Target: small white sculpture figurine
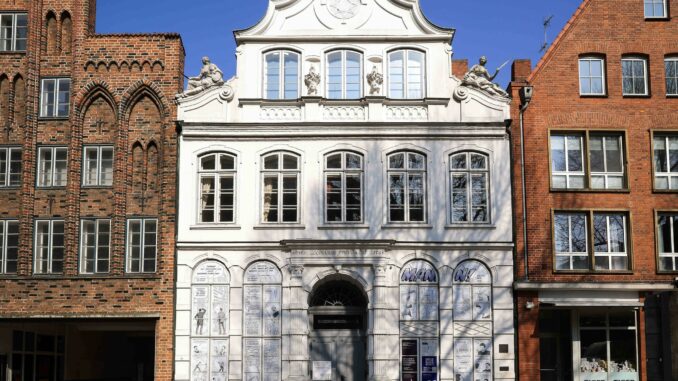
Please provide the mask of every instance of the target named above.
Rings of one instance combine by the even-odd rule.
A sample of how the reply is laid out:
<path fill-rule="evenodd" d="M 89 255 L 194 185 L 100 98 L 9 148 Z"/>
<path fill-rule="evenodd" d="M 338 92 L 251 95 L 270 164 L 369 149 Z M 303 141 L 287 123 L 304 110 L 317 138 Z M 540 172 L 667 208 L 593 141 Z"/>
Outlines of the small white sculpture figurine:
<path fill-rule="evenodd" d="M 462 86 L 474 88 L 484 91 L 492 95 L 504 97 L 510 96 L 498 85 L 492 82 L 496 77 L 501 69 L 506 63 L 497 69 L 491 77 L 485 66 L 487 62 L 487 58 L 484 56 L 479 59 L 479 64 L 474 65 L 464 76 L 462 80 Z"/>
<path fill-rule="evenodd" d="M 370 87 L 370 95 L 379 95 L 381 91 L 381 87 L 383 83 L 383 74 L 379 73 L 376 65 L 374 65 L 372 71 L 366 76 L 368 83 Z"/>
<path fill-rule="evenodd" d="M 202 58 L 203 66 L 198 76 L 188 78 L 188 86 L 186 91 L 177 95 L 177 98 L 183 98 L 198 94 L 210 88 L 224 84 L 223 73 L 216 65 L 211 63 L 209 57 L 206 56 Z"/>
<path fill-rule="evenodd" d="M 310 68 L 309 73 L 305 77 L 304 81 L 307 88 L 307 96 L 313 96 L 318 94 L 318 87 L 321 80 L 320 76 L 317 72 L 313 64 Z"/>

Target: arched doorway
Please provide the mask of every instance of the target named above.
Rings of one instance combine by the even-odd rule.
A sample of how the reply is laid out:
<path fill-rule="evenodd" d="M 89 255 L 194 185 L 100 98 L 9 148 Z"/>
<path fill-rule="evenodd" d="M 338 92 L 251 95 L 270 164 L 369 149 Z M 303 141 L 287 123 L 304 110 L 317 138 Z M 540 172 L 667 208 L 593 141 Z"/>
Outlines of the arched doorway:
<path fill-rule="evenodd" d="M 324 279 L 315 286 L 309 297 L 309 322 L 311 327 L 309 340 L 310 366 L 312 380 L 343 381 L 365 381 L 367 377 L 366 339 L 365 335 L 367 324 L 367 298 L 363 289 L 357 282 L 347 277 L 334 277 Z"/>

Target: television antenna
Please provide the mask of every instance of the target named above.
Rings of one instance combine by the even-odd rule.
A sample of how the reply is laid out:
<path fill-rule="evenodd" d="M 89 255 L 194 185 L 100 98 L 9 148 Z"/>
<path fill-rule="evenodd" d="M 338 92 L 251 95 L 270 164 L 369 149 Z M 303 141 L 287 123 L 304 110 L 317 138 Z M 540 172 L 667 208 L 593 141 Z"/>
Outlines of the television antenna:
<path fill-rule="evenodd" d="M 550 15 L 552 16 L 547 17 L 543 20 L 544 36 L 544 42 L 541 47 L 540 52 L 541 53 L 543 53 L 549 47 L 548 36 L 547 31 L 548 33 L 548 29 L 551 25 L 552 20 L 554 17 L 554 15 Z"/>

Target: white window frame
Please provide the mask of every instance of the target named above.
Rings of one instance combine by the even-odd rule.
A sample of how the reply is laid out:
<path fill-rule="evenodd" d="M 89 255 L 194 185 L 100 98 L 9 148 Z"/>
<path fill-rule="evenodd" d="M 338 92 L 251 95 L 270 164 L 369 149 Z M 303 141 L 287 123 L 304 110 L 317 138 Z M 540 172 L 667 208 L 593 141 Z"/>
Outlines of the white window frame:
<path fill-rule="evenodd" d="M 672 140 L 678 140 L 678 134 L 660 134 L 658 133 L 653 135 L 653 168 L 654 176 L 653 174 L 654 189 L 664 191 L 676 191 L 678 188 L 672 187 L 672 180 L 676 179 L 678 182 L 678 172 L 671 171 L 670 144 Z M 665 146 L 662 152 L 665 157 L 667 168 L 667 172 L 662 172 L 658 171 L 655 158 L 656 150 L 654 147 L 655 141 L 661 138 L 664 142 Z M 668 188 L 661 188 L 657 187 L 657 178 L 666 178 L 668 183 Z"/>
<path fill-rule="evenodd" d="M 81 219 L 80 228 L 80 274 L 94 274 L 109 273 L 111 270 L 110 266 L 111 262 L 111 219 L 104 219 L 86 218 Z M 107 269 L 103 271 L 99 269 L 99 262 L 101 261 L 99 252 L 102 247 L 108 247 L 107 260 Z M 88 222 L 92 222 L 94 227 L 94 241 L 92 245 L 86 245 L 87 243 L 85 225 Z M 108 224 L 108 243 L 105 245 L 100 245 L 100 235 L 103 231 L 101 225 L 106 223 Z M 87 248 L 93 246 L 95 253 L 92 259 L 87 258 Z M 87 271 L 87 263 L 89 259 L 94 262 L 93 271 Z"/>
<path fill-rule="evenodd" d="M 645 0 L 643 1 L 644 11 L 644 17 L 647 19 L 664 19 L 668 18 L 668 11 L 667 0 Z M 663 14 L 661 15 L 648 15 L 646 6 L 649 4 L 653 5 L 652 6 L 653 12 L 654 14 L 654 5 L 660 3 L 663 5 Z"/>
<path fill-rule="evenodd" d="M 55 261 L 53 257 L 54 251 L 53 243 L 55 234 L 54 231 L 54 223 L 61 223 L 63 227 L 63 231 L 64 241 L 66 236 L 65 225 L 65 220 L 61 219 L 36 219 L 34 225 L 35 232 L 34 233 L 34 274 L 62 274 L 64 270 L 63 265 L 65 262 L 65 241 L 63 247 L 59 247 L 63 250 L 63 257 L 60 262 L 62 263 L 62 271 L 56 272 L 53 270 Z M 40 264 L 43 259 L 39 251 L 44 247 L 38 245 L 39 226 L 46 223 L 48 224 L 48 228 L 47 233 L 48 237 L 47 250 L 47 267 L 46 271 L 40 271 Z"/>
<path fill-rule="evenodd" d="M 126 240 L 125 244 L 126 250 L 126 272 L 132 274 L 142 274 L 155 273 L 157 272 L 159 252 L 158 245 L 158 238 L 160 231 L 157 218 L 129 218 L 126 223 Z M 131 235 L 135 233 L 131 229 L 131 223 L 139 223 L 139 259 L 139 271 L 133 271 L 131 264 L 133 259 L 131 255 L 132 244 Z M 146 260 L 146 248 L 151 246 L 155 248 L 154 267 L 152 270 L 148 270 L 144 267 L 144 263 Z M 155 225 L 155 241 L 152 245 L 148 245 L 146 241 L 146 222 L 154 221 Z"/>
<path fill-rule="evenodd" d="M 344 99 L 360 99 L 363 95 L 363 75 L 364 71 L 363 66 L 363 55 L 361 52 L 354 50 L 347 49 L 343 50 L 335 50 L 327 52 L 325 61 L 326 69 L 325 84 L 326 82 L 326 99 L 335 99 L 339 100 Z M 348 53 L 352 53 L 358 55 L 359 59 L 359 76 L 358 80 L 359 88 L 359 93 L 357 98 L 351 98 L 347 97 L 347 81 L 346 68 L 348 60 L 347 59 Z M 330 56 L 335 54 L 340 54 L 341 58 L 340 60 L 341 64 L 341 96 L 338 98 L 330 98 Z"/>
<path fill-rule="evenodd" d="M 261 223 L 269 225 L 274 224 L 299 224 L 301 220 L 301 170 L 302 160 L 300 155 L 290 151 L 275 151 L 261 155 L 261 193 L 260 197 L 261 203 L 260 215 Z M 296 215 L 297 217 L 295 221 L 284 221 L 283 218 L 285 208 L 283 202 L 284 196 L 283 183 L 285 177 L 292 177 L 293 175 L 296 179 Z M 278 185 L 277 194 L 278 202 L 276 206 L 278 212 L 277 221 L 267 221 L 264 217 L 266 191 L 265 178 L 277 176 Z M 294 156 L 297 161 L 297 169 L 283 169 L 284 159 L 284 155 Z M 265 164 L 266 158 L 278 155 L 278 169 L 266 169 Z"/>
<path fill-rule="evenodd" d="M 351 151 L 333 151 L 323 156 L 323 164 L 324 172 L 323 176 L 324 184 L 327 184 L 328 176 L 341 176 L 341 221 L 330 221 L 328 215 L 329 208 L 328 201 L 328 190 L 326 185 L 325 187 L 323 208 L 324 210 L 324 219 L 326 224 L 359 224 L 364 222 L 364 190 L 365 186 L 364 181 L 364 155 Z M 347 175 L 352 176 L 358 175 L 360 179 L 360 221 L 347 221 L 346 215 L 347 197 L 346 199 L 347 189 L 346 179 Z M 347 160 L 346 158 L 347 154 L 355 155 L 360 158 L 360 169 L 349 169 L 346 165 Z M 328 168 L 327 161 L 330 156 L 341 155 L 341 168 Z"/>
<path fill-rule="evenodd" d="M 65 187 L 68 183 L 68 148 L 61 146 L 44 146 L 38 148 L 37 174 L 36 179 L 36 186 L 40 188 L 59 187 Z M 62 150 L 66 152 L 66 160 L 65 158 L 66 168 L 63 184 L 55 184 L 56 164 L 57 163 L 56 156 L 57 151 L 62 151 Z M 42 163 L 44 159 L 44 152 L 49 150 L 51 154 L 49 173 L 49 180 L 45 183 L 40 182 L 43 175 Z"/>
<path fill-rule="evenodd" d="M 40 104 L 40 118 L 68 118 L 70 113 L 70 104 L 72 91 L 70 78 L 43 78 L 41 81 Z M 46 83 L 51 81 L 54 82 L 54 91 L 52 95 L 54 96 L 54 103 L 52 106 L 52 113 L 49 112 L 50 105 L 46 97 L 45 88 Z M 59 94 L 63 83 L 68 83 L 69 90 L 68 93 L 68 102 L 64 103 L 59 103 Z M 59 109 L 61 105 L 65 105 L 66 109 L 65 114 L 60 114 Z"/>
<path fill-rule="evenodd" d="M 425 52 L 417 49 L 407 48 L 402 49 L 398 49 L 387 52 L 387 62 L 388 74 L 387 78 L 388 84 L 388 97 L 394 99 L 425 99 L 427 95 L 427 86 L 426 82 L 427 78 L 427 58 Z M 408 64 L 410 52 L 414 52 L 422 55 L 422 74 L 420 78 L 421 82 L 421 97 L 413 98 L 409 98 L 408 77 Z M 403 96 L 396 98 L 392 96 L 392 91 L 390 77 L 391 79 L 391 55 L 402 51 L 403 55 L 403 74 L 402 78 L 403 82 Z"/>
<path fill-rule="evenodd" d="M 678 57 L 675 56 L 671 57 L 665 57 L 665 69 L 666 89 L 666 93 L 667 97 L 678 97 Z M 673 77 L 669 77 L 667 67 L 668 64 L 672 64 L 674 67 L 674 73 L 675 73 Z M 676 93 L 669 93 L 669 81 L 673 81 L 675 84 Z"/>
<path fill-rule="evenodd" d="M 625 213 L 613 212 L 595 212 L 591 214 L 593 219 L 591 222 L 590 227 L 592 235 L 595 236 L 595 218 L 601 216 L 605 217 L 606 223 L 607 247 L 607 252 L 597 252 L 595 246 L 595 240 L 591 245 L 593 253 L 593 259 L 592 268 L 596 271 L 628 271 L 631 266 L 631 259 L 629 255 L 629 244 L 628 240 L 629 236 L 628 218 Z M 617 252 L 611 251 L 610 226 L 610 218 L 616 215 L 621 216 L 624 230 L 624 247 L 625 251 L 621 252 Z M 623 269 L 614 269 L 612 265 L 612 257 L 623 257 L 627 258 L 627 266 Z M 608 258 L 608 269 L 598 269 L 597 267 L 596 258 L 604 257 Z"/>
<path fill-rule="evenodd" d="M 18 263 L 19 259 L 18 246 L 19 242 L 18 238 L 20 233 L 19 228 L 19 223 L 18 219 L 8 219 L 4 220 L 0 220 L 0 275 L 16 274 L 18 270 Z M 17 246 L 8 246 L 9 230 L 9 224 L 16 225 L 17 231 L 16 235 L 17 237 Z M 12 272 L 7 272 L 8 256 L 8 252 L 12 249 L 16 251 L 14 260 L 16 268 L 16 270 Z"/>
<path fill-rule="evenodd" d="M 263 53 L 263 99 L 272 100 L 296 99 L 300 97 L 302 92 L 301 79 L 302 62 L 301 58 L 301 54 L 295 51 L 287 49 L 275 50 L 267 51 Z M 298 65 L 296 77 L 297 77 L 297 98 L 286 98 L 285 93 L 285 67 L 284 54 L 287 53 L 297 55 L 297 65 Z M 268 98 L 268 71 L 267 56 L 277 53 L 279 61 L 279 71 L 278 75 L 279 85 L 277 98 Z"/>
<path fill-rule="evenodd" d="M 0 26 L 0 52 L 26 52 L 27 49 L 22 49 L 17 49 L 17 41 L 21 40 L 25 41 L 26 47 L 27 48 L 28 42 L 28 14 L 19 12 L 17 13 L 0 12 L 0 18 L 3 18 L 9 16 L 12 18 L 11 34 L 11 38 L 2 38 L 5 32 L 4 28 Z M 19 29 L 17 25 L 19 16 L 23 16 L 26 17 L 26 38 L 17 38 L 17 30 Z M 4 50 L 4 41 L 11 40 L 11 46 L 10 50 Z"/>
<path fill-rule="evenodd" d="M 587 188 L 586 162 L 585 157 L 587 149 L 585 143 L 585 133 L 554 132 L 549 135 L 549 149 L 551 177 L 550 181 L 552 189 L 558 189 L 569 190 L 574 189 L 578 190 Z M 581 157 L 581 171 L 569 171 L 569 154 L 568 137 L 572 136 L 579 137 Z M 564 138 L 565 148 L 564 146 L 565 167 L 565 171 L 555 171 L 553 167 L 553 148 L 552 139 L 556 136 L 560 136 Z M 555 176 L 564 176 L 566 180 L 566 186 L 563 188 L 556 188 L 553 180 Z M 581 188 L 571 186 L 571 177 L 582 177 L 583 184 Z"/>
<path fill-rule="evenodd" d="M 403 150 L 389 153 L 386 158 L 386 164 L 387 168 L 386 175 L 386 185 L 387 193 L 386 200 L 387 224 L 426 224 L 428 220 L 428 175 L 428 156 L 418 151 L 410 150 Z M 395 221 L 391 220 L 391 199 L 390 201 L 391 188 L 390 179 L 391 175 L 404 175 L 406 180 L 403 186 L 404 201 L 403 205 L 404 211 L 404 219 L 401 221 Z M 409 194 L 410 196 L 409 179 L 410 174 L 418 174 L 419 172 L 422 176 L 422 190 L 423 194 L 422 198 L 423 217 L 421 221 L 412 221 L 410 217 L 411 212 L 410 207 Z M 409 168 L 408 154 L 414 154 L 422 157 L 424 165 L 424 169 L 413 169 Z M 404 154 L 404 168 L 398 168 L 392 169 L 390 165 L 390 157 L 400 154 Z"/>
<path fill-rule="evenodd" d="M 23 165 L 22 160 L 22 147 L 0 147 L 0 152 L 5 154 L 6 161 L 3 163 L 0 162 L 0 188 L 17 188 L 21 186 Z M 16 164 L 16 160 L 12 160 L 12 155 L 18 152 L 19 156 L 19 161 L 18 159 L 19 168 L 18 172 L 12 172 L 12 162 Z M 18 181 L 13 184 L 12 179 L 13 176 L 18 177 Z"/>
<path fill-rule="evenodd" d="M 606 78 L 605 74 L 606 68 L 605 63 L 605 59 L 601 57 L 591 56 L 584 56 L 579 58 L 578 62 L 579 78 L 579 90 L 581 96 L 603 96 L 607 95 L 606 90 Z M 582 61 L 586 61 L 590 63 L 594 61 L 599 61 L 601 65 L 601 77 L 594 76 L 591 74 L 590 65 L 588 75 L 582 75 L 585 74 L 581 72 L 581 65 Z M 584 78 L 590 81 L 592 85 L 593 79 L 601 78 L 601 93 L 596 93 L 592 91 L 587 93 L 583 91 L 582 87 L 581 82 Z M 594 87 L 591 85 L 591 89 Z"/>
<path fill-rule="evenodd" d="M 113 185 L 114 169 L 115 158 L 114 155 L 114 147 L 110 145 L 86 145 L 83 149 L 83 160 L 82 183 L 83 187 L 110 187 Z M 105 182 L 105 179 L 103 178 L 104 172 L 102 172 L 102 154 L 104 150 L 111 150 L 111 175 L 110 182 Z M 96 179 L 94 183 L 89 183 L 89 179 L 90 163 L 87 155 L 89 151 L 96 151 Z"/>
<path fill-rule="evenodd" d="M 448 160 L 450 191 L 449 195 L 450 209 L 448 216 L 451 225 L 468 224 L 481 225 L 491 223 L 491 209 L 490 186 L 491 182 L 490 175 L 490 156 L 486 153 L 475 151 L 457 151 L 449 155 Z M 473 202 L 472 198 L 473 194 L 473 176 L 485 175 L 485 190 L 486 204 L 484 205 L 486 209 L 486 218 L 482 221 L 473 221 Z M 466 195 L 466 202 L 467 220 L 463 221 L 455 221 L 453 216 L 454 212 L 454 178 L 460 175 L 465 175 L 467 180 Z M 471 168 L 471 155 L 475 155 L 482 156 L 485 161 L 485 168 L 481 169 L 477 169 Z M 452 159 L 460 155 L 465 155 L 466 161 L 466 168 L 462 169 L 452 168 Z"/>
<path fill-rule="evenodd" d="M 589 271 L 591 266 L 591 260 L 589 250 L 589 230 L 588 213 L 584 212 L 565 212 L 554 212 L 554 232 L 553 237 L 555 258 L 554 269 L 556 271 Z M 572 217 L 577 216 L 583 217 L 584 223 L 585 252 L 579 252 L 573 251 L 573 243 L 572 239 L 573 235 L 572 230 Z M 557 234 L 556 223 L 558 215 L 567 217 L 568 231 L 568 251 L 564 252 L 558 251 L 556 235 Z M 574 269 L 574 257 L 586 257 L 587 267 L 583 269 Z M 569 267 L 568 269 L 559 269 L 557 265 L 558 257 L 568 257 Z"/>
<path fill-rule="evenodd" d="M 641 97 L 649 95 L 649 89 L 648 70 L 647 59 L 643 57 L 639 56 L 626 56 L 621 59 L 622 65 L 622 95 L 629 97 Z M 624 90 L 624 78 L 631 78 L 634 82 L 640 78 L 636 77 L 632 70 L 632 77 L 625 77 L 623 73 L 623 66 L 625 62 L 643 62 L 643 73 L 644 89 L 645 89 L 644 93 L 629 93 Z"/>
<path fill-rule="evenodd" d="M 237 181 L 238 159 L 237 155 L 227 152 L 218 151 L 220 152 L 209 152 L 198 156 L 198 193 L 199 197 L 198 202 L 198 211 L 197 216 L 199 224 L 235 223 L 236 219 L 237 191 Z M 222 208 L 220 196 L 222 192 L 220 180 L 229 177 L 233 180 L 233 203 L 230 207 L 232 210 L 232 219 L 229 221 L 222 221 L 220 215 Z M 207 209 L 202 207 L 202 200 L 203 196 L 202 181 L 205 178 L 210 178 L 214 180 L 214 206 L 212 210 L 213 214 L 213 221 L 203 221 L 202 212 Z M 215 156 L 215 170 L 206 170 L 202 168 L 202 159 L 209 156 Z M 233 168 L 229 168 L 225 169 L 221 168 L 220 156 L 228 156 L 232 158 L 234 163 Z"/>
<path fill-rule="evenodd" d="M 657 220 L 656 224 L 657 228 L 657 241 L 658 263 L 658 272 L 678 272 L 678 245 L 676 242 L 676 232 L 678 221 L 678 212 L 665 212 L 661 211 L 657 213 Z M 665 251 L 661 251 L 659 243 L 662 241 L 661 227 L 659 223 L 660 217 L 666 217 L 668 221 L 670 232 L 670 243 L 663 242 L 663 244 Z M 672 269 L 661 269 L 661 264 L 660 260 L 663 258 L 669 258 L 672 262 Z"/>

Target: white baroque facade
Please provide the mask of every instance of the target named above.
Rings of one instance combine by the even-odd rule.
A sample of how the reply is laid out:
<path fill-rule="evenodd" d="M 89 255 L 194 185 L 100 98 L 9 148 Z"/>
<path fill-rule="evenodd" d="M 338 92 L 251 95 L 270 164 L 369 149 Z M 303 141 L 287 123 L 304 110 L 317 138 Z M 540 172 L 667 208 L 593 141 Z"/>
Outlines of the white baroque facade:
<path fill-rule="evenodd" d="M 455 31 L 434 26 L 422 15 L 418 0 L 271 0 L 265 17 L 254 27 L 237 32 L 237 73 L 229 82 L 216 81 L 179 99 L 180 146 L 175 367 L 175 380 L 334 380 L 474 381 L 515 379 L 510 154 L 505 120 L 509 118 L 509 100 L 464 86 L 451 73 L 451 42 Z"/>

